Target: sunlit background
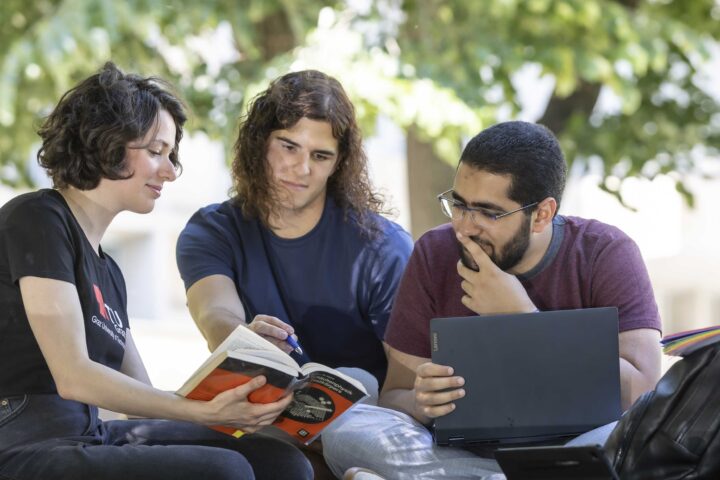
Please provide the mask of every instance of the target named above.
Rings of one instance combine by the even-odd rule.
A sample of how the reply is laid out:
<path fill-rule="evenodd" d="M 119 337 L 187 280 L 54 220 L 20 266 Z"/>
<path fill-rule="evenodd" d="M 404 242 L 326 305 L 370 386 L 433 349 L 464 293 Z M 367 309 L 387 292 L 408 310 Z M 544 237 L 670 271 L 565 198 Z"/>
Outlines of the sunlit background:
<path fill-rule="evenodd" d="M 403 2 L 399 0 L 182 2 L 89 0 L 5 1 L 0 8 L 4 29 L 0 36 L 0 169 L 0 203 L 22 191 L 50 184 L 33 161 L 38 142 L 33 129 L 65 90 L 112 58 L 125 70 L 164 76 L 177 85 L 193 112 L 181 149 L 182 177 L 166 188 L 151 215 L 121 214 L 110 227 L 102 246 L 117 260 L 126 276 L 132 331 L 156 387 L 175 390 L 209 353 L 186 308 L 184 290 L 175 262 L 175 242 L 187 219 L 200 207 L 227 199 L 230 182 L 227 163 L 238 119 L 247 101 L 273 78 L 289 70 L 317 68 L 339 78 L 354 101 L 364 130 L 374 184 L 385 196 L 396 220 L 415 236 L 444 221 L 434 196 L 451 186 L 454 167 L 464 141 L 493 122 L 515 118 L 545 123 L 557 133 L 573 166 L 560 213 L 595 218 L 622 228 L 639 244 L 652 278 L 666 333 L 720 323 L 719 239 L 720 171 L 720 65 L 718 45 L 719 1 L 512 0 Z"/>

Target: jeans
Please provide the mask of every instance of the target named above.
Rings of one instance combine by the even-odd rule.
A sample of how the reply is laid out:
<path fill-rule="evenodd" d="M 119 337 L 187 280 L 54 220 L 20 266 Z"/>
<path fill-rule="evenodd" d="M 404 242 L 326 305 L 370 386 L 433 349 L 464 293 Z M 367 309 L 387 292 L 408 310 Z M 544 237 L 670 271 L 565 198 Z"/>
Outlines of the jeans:
<path fill-rule="evenodd" d="M 97 417 L 97 408 L 76 402 L 65 400 L 57 395 L 47 394 L 0 398 L 0 479 L 25 480 L 47 479 L 64 480 L 101 479 L 105 480 L 198 479 L 312 479 L 312 467 L 299 450 L 287 443 L 267 437 L 261 433 L 249 434 L 238 439 L 192 423 L 166 420 L 119 420 L 104 422 Z"/>
<path fill-rule="evenodd" d="M 336 476 L 340 477 L 345 470 L 352 467 L 365 467 L 388 479 L 407 480 L 415 479 L 422 480 L 442 478 L 500 480 L 505 478 L 495 459 L 480 456 L 463 448 L 435 446 L 431 432 L 427 428 L 405 413 L 376 406 L 360 404 L 356 406 L 323 431 L 323 451 L 326 462 Z M 572 440 L 566 445 L 579 445 L 604 444 L 615 423 L 588 432 Z"/>
<path fill-rule="evenodd" d="M 379 385 L 377 379 L 370 373 L 363 369 L 355 367 L 337 367 L 336 370 L 362 383 L 369 396 L 362 400 L 361 403 L 368 404 L 376 404 L 379 393 Z"/>

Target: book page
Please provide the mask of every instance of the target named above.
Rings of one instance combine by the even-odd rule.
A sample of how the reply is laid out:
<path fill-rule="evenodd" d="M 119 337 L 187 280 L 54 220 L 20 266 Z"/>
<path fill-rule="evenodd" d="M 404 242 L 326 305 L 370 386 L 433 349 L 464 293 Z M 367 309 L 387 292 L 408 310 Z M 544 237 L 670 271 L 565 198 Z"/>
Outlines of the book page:
<path fill-rule="evenodd" d="M 289 365 L 286 358 L 288 356 L 278 349 L 278 352 L 262 350 L 255 350 L 241 349 L 239 350 L 232 350 L 228 352 L 228 357 L 242 360 L 266 366 L 285 373 L 293 377 L 298 377 L 301 373 L 301 368 L 291 359 L 296 365 Z"/>
<path fill-rule="evenodd" d="M 216 351 L 245 349 L 252 350 L 265 350 L 276 351 L 283 354 L 285 353 L 270 342 L 254 332 L 244 325 L 240 325 L 217 347 Z"/>
<path fill-rule="evenodd" d="M 302 366 L 300 370 L 304 375 L 311 376 L 313 372 L 326 372 L 343 380 L 350 384 L 367 396 L 367 392 L 364 386 L 361 382 L 330 367 L 318 363 L 308 362 Z"/>
<path fill-rule="evenodd" d="M 187 383 L 191 381 L 198 375 L 204 376 L 222 361 L 221 357 L 225 358 L 228 351 L 251 352 L 262 354 L 267 359 L 269 354 L 275 362 L 287 365 L 294 369 L 295 373 L 291 373 L 295 377 L 300 370 L 300 366 L 288 355 L 271 343 L 252 331 L 246 325 L 239 325 L 212 353 L 201 366 L 197 368 L 195 372 Z"/>

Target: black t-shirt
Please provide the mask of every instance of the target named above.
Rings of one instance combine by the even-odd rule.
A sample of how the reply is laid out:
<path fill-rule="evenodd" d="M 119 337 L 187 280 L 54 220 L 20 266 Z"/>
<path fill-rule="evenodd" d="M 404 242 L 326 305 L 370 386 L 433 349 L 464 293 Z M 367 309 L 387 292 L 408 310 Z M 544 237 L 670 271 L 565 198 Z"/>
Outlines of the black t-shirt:
<path fill-rule="evenodd" d="M 100 249 L 100 257 L 93 249 L 62 196 L 57 191 L 46 189 L 16 197 L 0 208 L 0 366 L 0 396 L 36 393 L 57 393 L 57 388 L 29 325 L 20 293 L 19 279 L 26 276 L 49 278 L 73 283 L 76 287 L 83 314 L 89 359 L 118 370 L 122 362 L 128 325 L 126 309 L 126 290 L 123 277 L 117 264 Z M 47 324 L 40 328 L 55 329 L 57 325 Z"/>

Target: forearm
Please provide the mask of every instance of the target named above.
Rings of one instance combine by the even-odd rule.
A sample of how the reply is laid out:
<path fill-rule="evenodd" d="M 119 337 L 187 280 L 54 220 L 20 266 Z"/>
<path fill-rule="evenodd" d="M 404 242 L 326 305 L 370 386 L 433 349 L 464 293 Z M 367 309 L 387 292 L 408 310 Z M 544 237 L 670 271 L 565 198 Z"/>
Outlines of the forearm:
<path fill-rule="evenodd" d="M 394 390 L 383 391 L 380 395 L 378 401 L 378 405 L 387 408 L 403 412 L 411 416 L 424 425 L 428 425 L 431 423 L 432 419 L 417 412 L 415 408 L 415 393 L 413 390 L 401 389 L 392 389 Z"/>
<path fill-rule="evenodd" d="M 622 410 L 625 411 L 633 404 L 638 397 L 655 386 L 658 380 L 659 374 L 652 372 L 642 372 L 632 364 L 624 358 L 620 358 L 621 403 Z"/>
<path fill-rule="evenodd" d="M 620 355 L 621 403 L 623 410 L 628 409 L 641 394 L 653 388 L 661 376 L 661 366 L 660 335 L 659 331 L 652 329 L 635 329 L 621 332 L 619 345 Z"/>
<path fill-rule="evenodd" d="M 188 421 L 203 424 L 212 423 L 205 410 L 199 407 L 206 403 L 186 399 L 170 392 L 161 391 L 147 384 L 100 364 L 91 361 L 86 361 L 67 370 L 74 372 L 63 379 L 56 379 L 59 394 L 64 398 L 85 403 L 132 416 Z"/>
<path fill-rule="evenodd" d="M 203 278 L 194 283 L 186 292 L 188 307 L 192 317 L 208 344 L 209 349 L 213 351 L 238 325 L 246 323 L 246 313 L 235 284 L 231 278 L 217 274 Z"/>
<path fill-rule="evenodd" d="M 207 342 L 210 351 L 214 351 L 238 325 L 245 323 L 243 319 L 232 312 L 220 309 L 212 309 L 193 315 L 194 320 Z"/>

